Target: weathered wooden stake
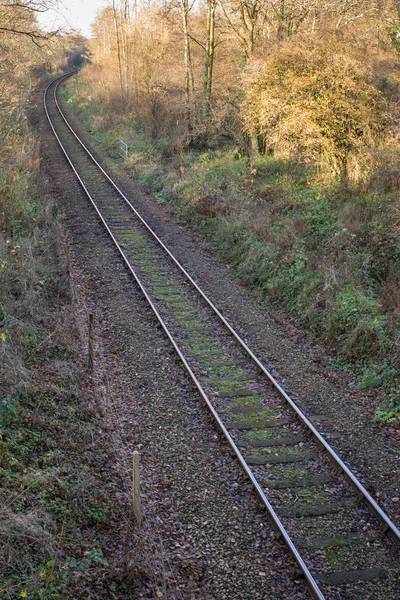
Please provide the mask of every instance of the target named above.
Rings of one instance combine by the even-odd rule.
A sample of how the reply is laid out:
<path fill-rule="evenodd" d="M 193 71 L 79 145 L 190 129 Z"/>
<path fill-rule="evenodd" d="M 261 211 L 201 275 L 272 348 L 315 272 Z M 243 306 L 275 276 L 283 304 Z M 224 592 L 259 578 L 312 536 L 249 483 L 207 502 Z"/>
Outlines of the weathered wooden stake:
<path fill-rule="evenodd" d="M 140 492 L 140 484 L 139 461 L 139 452 L 134 450 L 133 455 L 133 463 L 132 476 L 133 486 L 132 490 L 133 510 L 136 521 L 139 527 L 142 525 L 143 520 L 141 507 Z"/>
<path fill-rule="evenodd" d="M 94 318 L 93 314 L 89 314 L 88 317 L 88 370 L 92 372 L 93 371 L 94 363 L 94 353 L 93 349 L 94 333 Z"/>
<path fill-rule="evenodd" d="M 109 409 L 110 403 L 109 401 L 110 397 L 109 384 L 109 380 L 107 374 L 108 373 L 104 373 L 105 393 L 105 422 L 107 427 L 108 427 L 109 415 Z"/>

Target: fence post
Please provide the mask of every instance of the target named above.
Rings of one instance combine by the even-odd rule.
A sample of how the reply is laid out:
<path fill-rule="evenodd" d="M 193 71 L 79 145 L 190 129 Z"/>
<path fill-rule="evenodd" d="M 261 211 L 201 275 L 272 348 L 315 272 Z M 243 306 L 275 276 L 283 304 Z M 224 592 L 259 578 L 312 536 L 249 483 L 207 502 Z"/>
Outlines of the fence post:
<path fill-rule="evenodd" d="M 88 318 L 88 369 L 91 373 L 93 371 L 94 363 L 94 352 L 93 348 L 94 336 L 94 315 L 89 313 Z"/>
<path fill-rule="evenodd" d="M 140 492 L 140 483 L 139 460 L 139 454 L 138 450 L 133 452 L 132 473 L 132 492 L 133 510 L 136 521 L 139 527 L 142 525 L 143 520 L 141 507 Z"/>

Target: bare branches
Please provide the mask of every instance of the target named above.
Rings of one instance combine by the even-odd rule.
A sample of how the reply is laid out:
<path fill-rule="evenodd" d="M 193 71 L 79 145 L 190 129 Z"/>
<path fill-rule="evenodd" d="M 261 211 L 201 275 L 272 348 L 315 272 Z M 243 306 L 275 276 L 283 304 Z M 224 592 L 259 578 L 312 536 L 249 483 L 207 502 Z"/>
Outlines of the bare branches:
<path fill-rule="evenodd" d="M 250 55 L 249 49 L 249 45 L 248 41 L 245 36 L 241 33 L 239 28 L 230 17 L 222 2 L 219 0 L 218 2 L 221 9 L 227 21 L 229 26 L 234 32 L 238 38 L 242 46 L 246 56 L 246 59 L 248 59 Z"/>
<path fill-rule="evenodd" d="M 39 47 L 41 47 L 40 42 L 49 40 L 57 34 L 59 30 L 46 34 L 38 32 L 32 31 L 26 31 L 20 30 L 13 28 L 9 28 L 0 26 L 0 32 L 6 32 L 26 36 L 31 39 L 32 42 Z"/>
<path fill-rule="evenodd" d="M 21 2 L 17 0 L 13 0 L 9 1 L 5 0 L 0 0 L 0 6 L 2 5 L 7 7 L 28 10 L 34 12 L 45 12 L 56 3 L 50 0 L 48 1 L 43 0 L 41 1 L 32 0 L 32 1 Z"/>
<path fill-rule="evenodd" d="M 198 40 L 190 34 L 188 34 L 188 36 L 190 39 L 204 50 L 204 52 L 207 52 L 207 50 L 205 46 Z"/>
<path fill-rule="evenodd" d="M 46 41 L 58 34 L 59 30 L 53 32 L 45 33 L 38 28 L 35 16 L 38 13 L 45 12 L 54 2 L 47 0 L 27 0 L 23 2 L 18 0 L 0 0 L 0 32 L 7 34 L 12 34 L 29 38 L 36 46 L 41 47 L 41 42 Z"/>

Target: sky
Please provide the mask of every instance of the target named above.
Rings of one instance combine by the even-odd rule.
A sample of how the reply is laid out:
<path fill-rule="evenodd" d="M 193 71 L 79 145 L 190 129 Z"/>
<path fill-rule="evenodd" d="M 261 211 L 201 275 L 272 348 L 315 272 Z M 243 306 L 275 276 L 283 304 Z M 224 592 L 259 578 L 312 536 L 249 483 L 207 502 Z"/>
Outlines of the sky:
<path fill-rule="evenodd" d="M 90 24 L 94 21 L 97 11 L 110 4 L 108 0 L 59 0 L 57 10 L 49 10 L 44 13 L 38 15 L 40 26 L 47 30 L 53 30 L 59 27 L 76 29 L 85 36 L 90 36 Z"/>

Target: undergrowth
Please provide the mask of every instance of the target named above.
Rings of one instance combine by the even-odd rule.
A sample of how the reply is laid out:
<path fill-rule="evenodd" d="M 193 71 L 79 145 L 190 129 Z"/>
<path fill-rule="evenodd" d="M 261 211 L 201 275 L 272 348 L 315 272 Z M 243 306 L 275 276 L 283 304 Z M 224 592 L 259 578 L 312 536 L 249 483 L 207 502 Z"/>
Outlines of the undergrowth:
<path fill-rule="evenodd" d="M 0 597 L 9 600 L 20 598 L 62 599 L 67 598 L 124 598 L 131 594 L 134 586 L 126 584 L 124 568 L 116 562 L 121 559 L 121 545 L 128 558 L 131 544 L 138 540 L 129 513 L 129 497 L 116 502 L 113 494 L 122 488 L 119 477 L 103 466 L 111 459 L 110 449 L 100 443 L 96 437 L 100 422 L 90 380 L 81 356 L 81 342 L 75 320 L 67 261 L 63 248 L 57 207 L 47 195 L 39 168 L 38 150 L 33 135 L 17 131 L 8 137 L 0 152 L 0 378 L 2 382 L 0 393 Z"/>
<path fill-rule="evenodd" d="M 250 161 L 231 148 L 202 152 L 189 152 L 171 145 L 164 139 L 152 139 L 147 130 L 131 116 L 116 113 L 94 99 L 82 80 L 73 78 L 65 91 L 68 102 L 85 126 L 116 160 L 123 171 L 153 190 L 160 203 L 168 203 L 181 221 L 199 230 L 210 239 L 222 258 L 235 267 L 238 279 L 257 292 L 265 306 L 281 310 L 307 328 L 318 342 L 323 343 L 339 355 L 342 364 L 350 367 L 364 389 L 366 380 L 362 373 L 370 371 L 376 374 L 369 379 L 369 389 L 378 389 L 382 400 L 375 418 L 392 423 L 400 420 L 400 399 L 398 370 L 400 366 L 399 338 L 400 328 L 400 234 L 398 223 L 400 204 L 395 181 L 391 187 L 388 172 L 381 176 L 377 171 L 363 188 L 346 189 L 297 162 L 271 156 L 256 156 Z M 122 139 L 129 145 L 129 158 L 125 162 L 118 153 L 118 139 Z"/>

